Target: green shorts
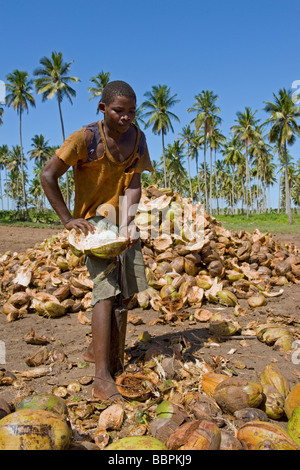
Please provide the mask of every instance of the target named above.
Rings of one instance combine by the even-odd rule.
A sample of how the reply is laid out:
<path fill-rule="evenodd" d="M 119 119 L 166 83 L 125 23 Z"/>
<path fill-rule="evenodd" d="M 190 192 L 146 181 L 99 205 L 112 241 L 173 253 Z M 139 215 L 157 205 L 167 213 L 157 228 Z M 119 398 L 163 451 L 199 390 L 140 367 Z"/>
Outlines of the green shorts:
<path fill-rule="evenodd" d="M 102 259 L 90 256 L 87 256 L 85 262 L 91 278 L 94 284 L 92 294 L 91 306 L 93 307 L 98 301 L 112 297 L 122 293 L 123 298 L 127 299 L 137 293 L 147 289 L 148 285 L 145 273 L 145 269 L 140 240 L 138 240 L 136 244 L 124 252 L 123 257 L 123 281 L 120 282 L 120 263 L 118 259 Z M 89 219 L 90 222 L 97 226 L 108 225 L 110 229 L 115 229 L 117 232 L 117 227 L 110 224 L 107 220 L 100 216 L 97 216 Z"/>

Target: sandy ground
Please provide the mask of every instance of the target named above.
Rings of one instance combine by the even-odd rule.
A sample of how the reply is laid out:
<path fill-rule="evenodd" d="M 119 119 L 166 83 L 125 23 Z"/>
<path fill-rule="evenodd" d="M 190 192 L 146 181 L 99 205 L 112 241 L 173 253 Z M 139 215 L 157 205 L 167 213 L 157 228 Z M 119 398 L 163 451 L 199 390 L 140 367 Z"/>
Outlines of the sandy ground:
<path fill-rule="evenodd" d="M 133 309 L 130 313 L 142 318 L 142 323 L 138 325 L 128 323 L 126 344 L 127 348 L 127 357 L 133 358 L 140 355 L 151 347 L 171 347 L 176 343 L 182 345 L 180 354 L 182 360 L 198 359 L 206 361 L 211 365 L 223 362 L 240 376 L 251 379 L 257 379 L 266 365 L 271 363 L 277 365 L 293 385 L 300 381 L 300 339 L 299 342 L 299 355 L 279 352 L 254 338 L 244 341 L 237 339 L 229 339 L 211 347 L 207 347 L 206 341 L 209 336 L 207 323 L 185 320 L 178 323 L 149 325 L 159 314 L 152 310 Z M 80 324 L 77 314 L 71 314 L 55 319 L 44 318 L 34 314 L 26 314 L 22 319 L 8 323 L 5 315 L 0 313 L 0 340 L 5 346 L 5 356 L 0 364 L 0 371 L 15 373 L 29 370 L 25 360 L 36 352 L 41 346 L 27 344 L 23 336 L 34 330 L 37 336 L 46 336 L 50 341 L 46 347 L 53 352 L 63 352 L 67 358 L 57 365 L 45 376 L 26 380 L 26 387 L 0 386 L 0 396 L 12 403 L 20 397 L 32 392 L 51 392 L 53 388 L 59 385 L 67 385 L 84 377 L 93 377 L 95 366 L 84 364 L 82 356 L 90 340 L 91 326 Z M 283 323 L 299 335 L 300 311 L 300 286 L 293 284 L 285 286 L 282 296 L 269 299 L 267 306 L 255 309 L 238 318 L 239 323 L 244 327 L 254 321 L 263 323 L 272 318 Z M 41 229 L 22 227 L 0 227 L 0 254 L 4 253 L 8 250 L 21 252 L 50 237 L 59 231 L 55 229 Z M 300 246 L 300 233 L 291 235 L 276 235 L 277 239 Z M 80 396 L 88 399 L 91 395 L 92 382 L 81 386 Z M 204 307 L 213 312 L 227 309 L 207 302 Z M 141 332 L 149 332 L 151 340 L 146 344 L 139 341 Z M 241 307 L 247 308 L 246 301 L 240 300 Z M 90 319 L 92 314 L 86 311 L 86 316 Z"/>

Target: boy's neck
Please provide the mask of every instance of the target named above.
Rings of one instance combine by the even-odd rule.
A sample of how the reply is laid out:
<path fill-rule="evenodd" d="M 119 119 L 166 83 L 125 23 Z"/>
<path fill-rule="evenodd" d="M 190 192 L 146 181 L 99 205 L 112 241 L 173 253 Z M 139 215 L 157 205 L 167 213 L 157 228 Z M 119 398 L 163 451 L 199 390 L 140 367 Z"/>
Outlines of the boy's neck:
<path fill-rule="evenodd" d="M 122 141 L 128 131 L 127 131 L 124 133 L 118 131 L 114 129 L 109 128 L 106 124 L 105 121 L 102 121 L 102 126 L 106 139 L 109 138 L 110 138 L 117 142 L 120 141 Z"/>

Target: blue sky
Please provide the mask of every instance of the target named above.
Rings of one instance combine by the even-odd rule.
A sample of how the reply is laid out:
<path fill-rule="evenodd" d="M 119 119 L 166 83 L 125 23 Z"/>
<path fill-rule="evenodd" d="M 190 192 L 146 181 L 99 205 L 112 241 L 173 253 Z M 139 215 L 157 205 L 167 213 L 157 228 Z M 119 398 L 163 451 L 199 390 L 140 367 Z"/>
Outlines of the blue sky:
<path fill-rule="evenodd" d="M 53 0 L 49 2 L 33 0 L 0 0 L 1 29 L 0 62 L 0 80 L 5 81 L 6 75 L 16 69 L 25 70 L 33 77 L 33 71 L 43 56 L 50 56 L 52 51 L 62 51 L 65 62 L 74 60 L 69 74 L 79 77 L 81 82 L 73 86 L 78 94 L 72 106 L 65 100 L 62 106 L 66 135 L 88 123 L 99 119 L 96 114 L 97 100 L 91 100 L 87 89 L 91 84 L 89 79 L 103 70 L 111 73 L 111 80 L 120 79 L 130 82 L 136 92 L 139 104 L 143 101 L 145 92 L 151 90 L 153 85 L 166 84 L 181 101 L 172 110 L 180 119 L 180 124 L 174 123 L 174 132 L 167 135 L 166 144 L 171 143 L 194 116 L 186 112 L 193 105 L 195 95 L 204 90 L 211 90 L 218 95 L 221 112 L 223 134 L 228 135 L 238 112 L 248 106 L 257 111 L 257 117 L 264 121 L 267 116 L 262 109 L 265 101 L 271 101 L 280 88 L 292 88 L 293 82 L 300 79 L 299 56 L 299 29 L 300 5 L 298 0 L 217 0 L 213 1 L 191 0 L 119 0 L 86 2 L 81 0 Z M 41 96 L 35 95 L 37 108 L 31 108 L 23 119 L 23 139 L 25 152 L 31 149 L 31 138 L 36 134 L 44 134 L 50 145 L 61 145 L 62 139 L 57 104 L 55 100 L 42 103 Z M 18 115 L 11 109 L 5 109 L 4 124 L 0 128 L 0 145 L 5 143 L 11 146 L 19 143 Z M 146 134 L 152 160 L 159 160 L 162 153 L 160 136 L 154 136 L 149 128 Z M 296 162 L 300 157 L 300 146 L 298 141 L 289 151 Z M 272 192 L 273 206 L 277 204 L 276 187 Z"/>

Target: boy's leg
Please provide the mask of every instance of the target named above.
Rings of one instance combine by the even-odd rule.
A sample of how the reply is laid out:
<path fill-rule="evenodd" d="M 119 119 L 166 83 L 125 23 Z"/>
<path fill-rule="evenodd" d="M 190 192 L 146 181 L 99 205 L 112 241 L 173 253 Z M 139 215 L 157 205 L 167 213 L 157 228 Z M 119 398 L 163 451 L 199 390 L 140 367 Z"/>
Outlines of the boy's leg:
<path fill-rule="evenodd" d="M 94 352 L 95 370 L 94 389 L 93 391 L 94 397 L 103 400 L 117 400 L 122 398 L 111 375 L 110 368 L 111 335 L 111 325 L 112 309 L 114 301 L 114 297 L 97 302 L 93 309 L 92 324 L 93 348 Z"/>
<path fill-rule="evenodd" d="M 118 372 L 123 370 L 124 366 L 124 355 L 126 335 L 127 325 L 127 317 L 128 311 L 126 306 L 123 305 L 118 307 L 113 307 L 111 319 L 111 338 L 110 361 L 110 371 L 112 375 L 116 374 Z"/>
<path fill-rule="evenodd" d="M 113 304 L 111 315 L 111 338 L 110 345 L 109 364 L 109 368 L 111 375 L 113 375 L 122 370 L 124 366 L 124 355 L 126 335 L 127 325 L 127 318 L 128 310 L 126 304 L 128 304 L 128 301 L 124 301 L 124 305 L 119 307 Z M 94 348 L 94 333 L 93 335 L 92 340 L 83 356 L 84 361 L 95 363 Z"/>

